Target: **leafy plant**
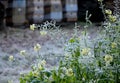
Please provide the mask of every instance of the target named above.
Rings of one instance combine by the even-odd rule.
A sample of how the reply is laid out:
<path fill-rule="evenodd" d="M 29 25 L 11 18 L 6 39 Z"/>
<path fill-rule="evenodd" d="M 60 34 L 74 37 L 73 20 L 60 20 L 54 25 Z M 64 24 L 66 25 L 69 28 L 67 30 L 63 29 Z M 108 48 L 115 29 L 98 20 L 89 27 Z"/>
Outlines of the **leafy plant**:
<path fill-rule="evenodd" d="M 120 20 L 114 15 L 112 15 L 112 11 L 110 10 L 104 10 L 104 7 L 102 3 L 102 0 L 98 0 L 101 5 L 102 10 L 106 18 L 106 20 L 103 26 L 101 27 L 105 29 L 102 32 L 101 37 L 100 37 L 93 42 L 89 41 L 90 42 L 94 45 L 93 46 L 89 45 L 87 38 L 87 28 L 89 23 L 91 23 L 89 20 L 90 16 L 86 14 L 86 23 L 85 30 L 83 33 L 83 38 L 80 39 L 76 34 L 71 38 L 70 38 L 65 47 L 65 50 L 64 59 L 62 59 L 57 67 L 53 69 L 49 69 L 49 70 L 43 66 L 47 63 L 43 60 L 39 60 L 38 63 L 33 66 L 31 71 L 30 72 L 26 74 L 22 74 L 20 78 L 20 83 L 119 83 L 120 81 L 120 38 Z"/>

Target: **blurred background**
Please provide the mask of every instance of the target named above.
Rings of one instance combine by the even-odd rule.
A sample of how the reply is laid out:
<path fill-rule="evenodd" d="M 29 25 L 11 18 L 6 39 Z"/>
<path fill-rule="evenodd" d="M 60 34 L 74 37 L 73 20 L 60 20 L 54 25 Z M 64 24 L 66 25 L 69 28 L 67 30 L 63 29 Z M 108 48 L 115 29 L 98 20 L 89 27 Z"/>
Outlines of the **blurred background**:
<path fill-rule="evenodd" d="M 57 22 L 70 22 L 81 21 L 85 21 L 85 17 L 87 9 L 89 12 L 89 14 L 92 14 L 91 18 L 89 19 L 93 22 L 100 22 L 104 20 L 104 18 L 101 9 L 99 7 L 98 1 L 96 0 L 0 0 L 0 21 L 1 25 L 4 20 L 7 26 L 12 26 L 21 25 L 37 23 L 41 23 L 47 20 L 55 20 Z M 106 8 L 112 9 L 113 10 L 114 3 L 112 2 L 115 0 L 104 0 L 104 4 L 106 4 Z"/>

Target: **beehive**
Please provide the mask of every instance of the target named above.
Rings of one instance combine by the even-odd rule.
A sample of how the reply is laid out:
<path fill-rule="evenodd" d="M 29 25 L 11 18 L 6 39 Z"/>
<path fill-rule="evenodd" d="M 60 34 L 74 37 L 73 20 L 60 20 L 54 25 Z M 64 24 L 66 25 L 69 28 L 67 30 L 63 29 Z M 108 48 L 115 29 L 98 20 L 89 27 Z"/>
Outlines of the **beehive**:
<path fill-rule="evenodd" d="M 59 22 L 61 21 L 63 17 L 62 8 L 61 0 L 51 0 L 51 6 L 50 19 L 55 20 Z"/>
<path fill-rule="evenodd" d="M 17 26 L 15 25 L 21 25 L 25 23 L 26 19 L 26 0 L 13 0 L 12 8 L 13 6 L 12 13 L 12 17 L 13 25 Z"/>
<path fill-rule="evenodd" d="M 27 3 L 27 19 L 31 22 L 35 23 L 39 23 L 43 21 L 44 19 L 44 0 L 28 0 Z"/>
<path fill-rule="evenodd" d="M 63 2 L 62 0 L 63 8 L 64 20 L 67 21 L 77 21 L 77 13 L 78 11 L 77 0 L 64 0 Z"/>
<path fill-rule="evenodd" d="M 66 0 L 65 3 L 65 9 L 64 10 L 68 12 L 75 11 L 75 12 L 78 11 L 77 0 Z"/>
<path fill-rule="evenodd" d="M 50 16 L 51 8 L 50 9 L 51 5 L 51 0 L 44 0 L 44 20 L 50 20 Z"/>

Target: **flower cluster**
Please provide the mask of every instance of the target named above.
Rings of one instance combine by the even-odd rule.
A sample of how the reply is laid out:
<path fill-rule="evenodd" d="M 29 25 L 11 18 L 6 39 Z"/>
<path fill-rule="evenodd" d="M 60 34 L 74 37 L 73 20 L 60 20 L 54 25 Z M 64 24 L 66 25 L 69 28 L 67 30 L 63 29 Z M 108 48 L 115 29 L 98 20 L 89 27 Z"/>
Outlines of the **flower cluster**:
<path fill-rule="evenodd" d="M 35 64 L 32 68 L 34 69 L 30 72 L 34 75 L 32 76 L 38 77 L 40 73 L 40 71 L 44 70 L 44 66 L 46 65 L 46 61 L 44 60 L 40 61 L 36 66 Z"/>
<path fill-rule="evenodd" d="M 113 15 L 112 16 L 112 12 L 109 8 L 108 10 L 105 10 L 105 14 L 109 15 L 108 16 L 109 21 L 114 22 L 117 20 L 117 17 Z"/>
<path fill-rule="evenodd" d="M 108 17 L 111 22 L 115 22 L 117 20 L 116 16 L 113 15 L 109 15 Z"/>
<path fill-rule="evenodd" d="M 113 61 L 113 57 L 110 55 L 105 55 L 105 59 L 104 57 L 105 62 L 112 62 Z"/>

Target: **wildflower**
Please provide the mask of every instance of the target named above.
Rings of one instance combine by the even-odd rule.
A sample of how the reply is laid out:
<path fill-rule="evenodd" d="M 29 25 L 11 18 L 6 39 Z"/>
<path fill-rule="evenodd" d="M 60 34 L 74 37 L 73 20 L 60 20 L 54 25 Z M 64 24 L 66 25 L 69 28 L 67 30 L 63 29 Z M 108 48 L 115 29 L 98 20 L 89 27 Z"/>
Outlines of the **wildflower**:
<path fill-rule="evenodd" d="M 21 52 L 20 50 L 20 55 L 24 56 L 26 54 L 26 50 L 22 50 Z"/>
<path fill-rule="evenodd" d="M 70 68 L 66 70 L 66 75 L 68 76 L 72 76 L 73 74 L 73 70 Z"/>
<path fill-rule="evenodd" d="M 35 24 L 31 24 L 33 25 L 30 25 L 30 30 L 33 30 L 34 31 L 36 27 Z"/>
<path fill-rule="evenodd" d="M 104 0 L 98 0 L 98 2 L 102 2 Z"/>
<path fill-rule="evenodd" d="M 112 48 L 116 48 L 117 46 L 118 45 L 114 42 L 112 42 L 111 45 Z"/>
<path fill-rule="evenodd" d="M 105 59 L 104 57 L 105 62 L 109 63 L 113 61 L 113 57 L 110 55 L 105 55 Z"/>
<path fill-rule="evenodd" d="M 39 62 L 38 64 L 38 69 L 41 70 L 43 69 L 43 67 Z"/>
<path fill-rule="evenodd" d="M 37 71 L 32 71 L 33 76 L 37 77 L 39 74 L 40 73 L 36 70 Z"/>
<path fill-rule="evenodd" d="M 113 12 L 109 9 L 104 11 L 106 12 L 105 13 L 109 15 L 113 14 L 111 13 Z"/>
<path fill-rule="evenodd" d="M 109 14 L 109 19 L 111 22 L 115 22 L 117 20 L 116 16 L 110 15 Z"/>
<path fill-rule="evenodd" d="M 42 64 L 44 66 L 46 63 L 45 59 L 44 61 L 43 59 L 41 62 L 41 66 Z"/>
<path fill-rule="evenodd" d="M 84 55 L 88 55 L 88 54 L 90 50 L 89 48 L 84 48 L 83 50 L 82 48 L 81 54 Z"/>
<path fill-rule="evenodd" d="M 41 45 L 40 44 L 36 44 L 34 47 L 35 52 L 36 51 L 39 51 L 41 47 Z"/>
<path fill-rule="evenodd" d="M 41 32 L 40 30 L 40 35 L 45 36 L 47 33 L 47 31 L 43 30 Z"/>
<path fill-rule="evenodd" d="M 11 54 L 9 57 L 9 61 L 13 61 L 14 59 L 14 58 Z"/>

